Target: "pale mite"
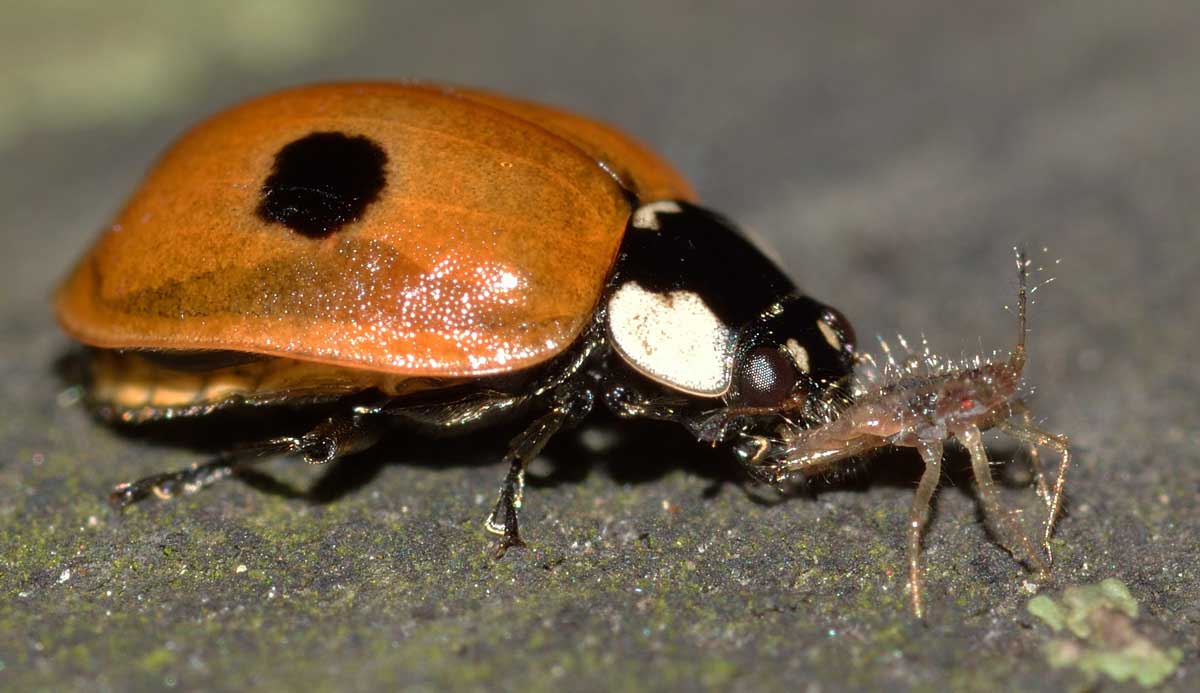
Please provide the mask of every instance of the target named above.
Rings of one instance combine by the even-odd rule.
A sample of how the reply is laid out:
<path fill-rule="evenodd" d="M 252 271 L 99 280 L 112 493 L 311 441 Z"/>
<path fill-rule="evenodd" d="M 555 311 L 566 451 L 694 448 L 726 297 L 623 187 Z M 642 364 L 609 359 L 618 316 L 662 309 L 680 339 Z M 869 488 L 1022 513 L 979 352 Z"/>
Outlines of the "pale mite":
<path fill-rule="evenodd" d="M 1026 319 L 1028 295 L 1038 288 L 1027 289 L 1029 263 L 1023 251 L 1016 251 L 1020 281 L 1018 297 L 1018 341 L 1006 358 L 955 363 L 939 358 L 927 350 L 895 356 L 885 341 L 881 342 L 886 360 L 881 373 L 871 357 L 859 357 L 863 368 L 852 393 L 840 406 L 831 410 L 827 420 L 806 427 L 780 427 L 777 436 L 744 435 L 738 452 L 759 479 L 778 485 L 793 477 L 811 477 L 827 473 L 849 460 L 888 446 L 916 447 L 926 465 L 909 513 L 908 549 L 909 583 L 913 610 L 919 618 L 924 614 L 920 541 L 929 516 L 931 498 L 939 482 L 944 441 L 956 438 L 968 451 L 986 518 L 992 521 L 1005 549 L 1043 578 L 1048 577 L 1052 561 L 1050 541 L 1061 506 L 1070 453 L 1067 437 L 1037 428 L 1020 398 L 1022 373 L 1026 359 Z M 1015 515 L 1001 507 L 980 432 L 994 427 L 1029 446 L 1038 494 L 1048 507 L 1041 545 L 1045 555 L 1040 554 Z M 1046 447 L 1060 455 L 1059 473 L 1051 490 L 1037 452 L 1038 447 Z"/>

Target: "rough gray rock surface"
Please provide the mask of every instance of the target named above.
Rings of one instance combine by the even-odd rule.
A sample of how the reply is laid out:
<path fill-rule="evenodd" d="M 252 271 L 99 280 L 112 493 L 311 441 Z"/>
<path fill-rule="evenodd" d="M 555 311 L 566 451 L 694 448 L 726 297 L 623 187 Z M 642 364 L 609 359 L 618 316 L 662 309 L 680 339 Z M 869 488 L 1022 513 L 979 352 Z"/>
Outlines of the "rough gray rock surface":
<path fill-rule="evenodd" d="M 1043 652 L 1053 632 L 1025 609 L 1034 585 L 985 530 L 961 452 L 952 456 L 925 544 L 930 615 L 922 625 L 906 611 L 904 521 L 920 462 L 910 453 L 887 453 L 859 466 L 852 481 L 804 498 L 764 505 L 742 491 L 732 463 L 673 430 L 606 420 L 549 446 L 523 510 L 529 548 L 493 562 L 481 522 L 504 470 L 497 464 L 509 429 L 451 441 L 405 441 L 325 470 L 279 460 L 252 484 L 231 482 L 169 504 L 146 503 L 118 518 L 103 500 L 112 483 L 192 463 L 223 435 L 223 421 L 184 433 L 116 431 L 89 418 L 58 371 L 69 345 L 47 314 L 50 289 L 171 138 L 203 114 L 278 85 L 334 78 L 424 78 L 486 86 L 601 117 L 638 135 L 679 164 L 707 202 L 768 238 L 806 289 L 843 309 L 868 344 L 874 334 L 926 335 L 935 349 L 953 356 L 1008 347 L 1013 340 L 1011 246 L 1021 242 L 1062 260 L 1033 308 L 1029 381 L 1038 389 L 1032 405 L 1046 427 L 1070 436 L 1078 456 L 1056 542 L 1055 589 L 1118 577 L 1141 606 L 1137 627 L 1151 642 L 1184 654 L 1164 686 L 1194 690 L 1200 643 L 1200 374 L 1195 361 L 1200 271 L 1200 14 L 1189 2 L 741 3 L 713 13 L 694 3 L 554 3 L 411 11 L 351 3 L 343 16 L 306 25 L 305 45 L 248 41 L 283 58 L 255 60 L 195 38 L 206 24 L 154 15 L 140 24 L 119 13 L 73 23 L 32 14 L 0 48 L 7 65 L 34 69 L 62 36 L 107 36 L 110 53 L 53 48 L 67 78 L 100 70 L 99 93 L 126 88 L 130 96 L 109 109 L 52 92 L 74 116 L 5 122 L 0 176 L 0 384 L 0 689 L 109 690 L 137 688 L 488 689 L 725 688 L 1057 690 L 1090 684 L 1077 666 L 1052 667 Z M 145 95 L 133 89 L 140 77 L 111 47 L 144 45 L 141 30 L 162 38 L 148 54 L 191 69 Z M 1009 464 L 1004 499 L 1041 518 L 1019 464 Z M 24 104 L 35 92 L 11 73 L 0 99 Z M 283 13 L 260 30 L 292 31 L 298 20 Z M 1003 458 L 1014 446 L 997 438 L 991 449 Z"/>

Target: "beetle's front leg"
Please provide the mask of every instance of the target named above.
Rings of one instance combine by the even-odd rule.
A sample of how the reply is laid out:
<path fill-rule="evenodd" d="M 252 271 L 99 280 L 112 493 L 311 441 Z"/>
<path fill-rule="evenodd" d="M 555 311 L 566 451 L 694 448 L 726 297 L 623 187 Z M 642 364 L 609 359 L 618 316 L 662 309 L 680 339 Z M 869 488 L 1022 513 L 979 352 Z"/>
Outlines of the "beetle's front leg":
<path fill-rule="evenodd" d="M 735 408 L 719 407 L 700 411 L 696 405 L 675 395 L 658 392 L 652 395 L 625 381 L 618 379 L 607 384 L 604 394 L 604 400 L 609 409 L 622 418 L 642 418 L 672 422 L 683 426 L 700 441 L 714 445 L 727 442 L 734 431 L 740 431 L 746 422 L 757 416 L 775 414 L 774 410 L 748 407 Z"/>
<path fill-rule="evenodd" d="M 504 458 L 510 465 L 500 490 L 497 502 L 485 525 L 488 531 L 502 536 L 496 548 L 496 558 L 501 558 L 510 547 L 525 545 L 519 533 L 518 512 L 522 504 L 526 467 L 542 450 L 553 435 L 564 427 L 576 424 L 590 412 L 593 404 L 593 393 L 578 380 L 563 384 L 555 391 L 550 409 L 535 421 L 512 441 L 508 452 Z"/>
<path fill-rule="evenodd" d="M 622 418 L 644 418 L 654 420 L 667 421 L 686 425 L 686 413 L 687 403 L 679 399 L 666 396 L 649 396 L 640 389 L 620 379 L 615 379 L 605 384 L 603 400 L 610 411 Z"/>

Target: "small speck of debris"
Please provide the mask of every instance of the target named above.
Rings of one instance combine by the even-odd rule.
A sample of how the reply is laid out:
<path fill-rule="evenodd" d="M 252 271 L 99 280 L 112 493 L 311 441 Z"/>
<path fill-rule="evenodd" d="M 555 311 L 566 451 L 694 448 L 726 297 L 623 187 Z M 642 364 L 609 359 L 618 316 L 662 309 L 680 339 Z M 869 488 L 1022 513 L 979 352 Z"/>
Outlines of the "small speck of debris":
<path fill-rule="evenodd" d="M 245 573 L 248 569 L 246 565 L 244 564 L 240 564 L 236 567 L 235 572 L 239 574 L 241 573 Z"/>
<path fill-rule="evenodd" d="M 68 569 L 63 570 L 58 579 L 58 583 L 60 584 L 64 583 L 70 579 L 72 570 Z"/>
<path fill-rule="evenodd" d="M 56 397 L 56 405 L 61 408 L 66 408 L 74 405 L 79 402 L 82 396 L 83 389 L 79 386 L 73 386 L 60 391 Z"/>
<path fill-rule="evenodd" d="M 580 441 L 587 451 L 594 454 L 603 452 L 612 448 L 618 443 L 618 437 L 613 431 L 596 428 L 587 428 L 582 431 L 580 435 Z"/>

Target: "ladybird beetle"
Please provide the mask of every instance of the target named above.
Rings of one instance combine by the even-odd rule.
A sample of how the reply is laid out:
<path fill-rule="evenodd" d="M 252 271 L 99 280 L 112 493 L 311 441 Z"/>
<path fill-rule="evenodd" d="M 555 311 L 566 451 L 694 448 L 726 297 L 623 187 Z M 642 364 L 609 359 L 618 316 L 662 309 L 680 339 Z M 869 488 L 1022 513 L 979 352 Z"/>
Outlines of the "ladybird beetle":
<path fill-rule="evenodd" d="M 194 491 L 270 454 L 292 453 L 319 464 L 365 449 L 396 423 L 447 432 L 522 414 L 531 420 L 507 451 L 508 471 L 485 527 L 501 537 L 496 554 L 523 543 L 517 526 L 526 465 L 558 430 L 581 421 L 599 399 L 621 417 L 642 417 L 680 423 L 700 441 L 716 446 L 824 416 L 853 368 L 855 338 L 840 312 L 807 296 L 727 219 L 698 205 L 692 188 L 671 166 L 629 137 L 603 124 L 548 107 L 476 90 L 417 84 L 368 83 L 308 86 L 261 97 L 210 118 L 174 143 L 58 290 L 54 307 L 63 330 L 88 347 L 87 399 L 102 418 L 133 423 L 258 406 L 331 406 L 337 413 L 302 435 L 274 438 L 201 465 L 120 485 L 111 495 L 114 505 Z"/>

